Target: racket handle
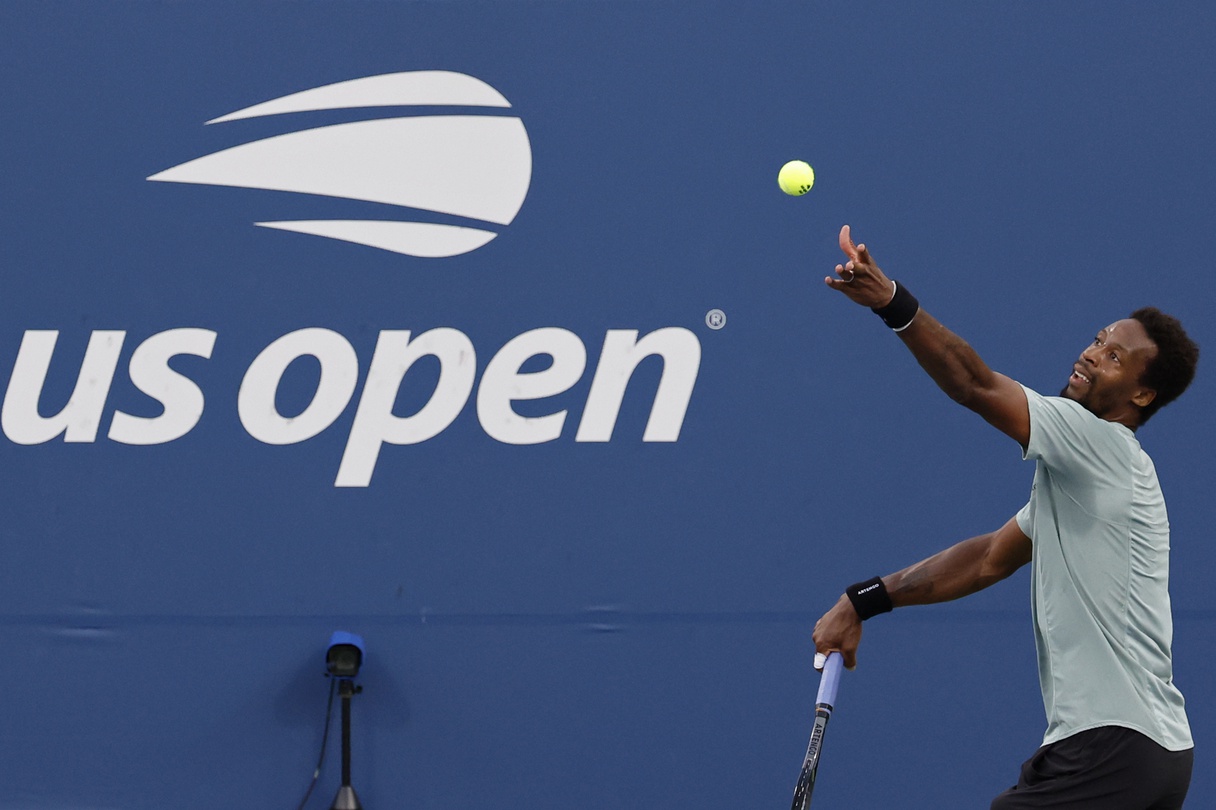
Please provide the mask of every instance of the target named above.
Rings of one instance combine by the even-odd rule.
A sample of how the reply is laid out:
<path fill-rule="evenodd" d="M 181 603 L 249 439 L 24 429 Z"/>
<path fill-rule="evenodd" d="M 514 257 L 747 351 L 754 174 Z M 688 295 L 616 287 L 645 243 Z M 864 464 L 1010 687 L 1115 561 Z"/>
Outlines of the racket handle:
<path fill-rule="evenodd" d="M 830 707 L 834 706 L 843 669 L 843 656 L 837 652 L 828 653 L 823 669 L 816 700 L 816 705 L 825 704 Z"/>

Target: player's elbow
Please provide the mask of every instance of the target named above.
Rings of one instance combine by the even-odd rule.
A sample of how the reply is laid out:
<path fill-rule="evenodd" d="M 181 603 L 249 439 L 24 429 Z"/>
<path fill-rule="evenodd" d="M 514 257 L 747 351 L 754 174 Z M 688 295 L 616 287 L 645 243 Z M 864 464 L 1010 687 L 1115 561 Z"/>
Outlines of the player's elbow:
<path fill-rule="evenodd" d="M 1022 566 L 1007 559 L 986 559 L 980 577 L 983 582 L 983 587 L 988 587 L 1007 578 L 1017 571 Z"/>

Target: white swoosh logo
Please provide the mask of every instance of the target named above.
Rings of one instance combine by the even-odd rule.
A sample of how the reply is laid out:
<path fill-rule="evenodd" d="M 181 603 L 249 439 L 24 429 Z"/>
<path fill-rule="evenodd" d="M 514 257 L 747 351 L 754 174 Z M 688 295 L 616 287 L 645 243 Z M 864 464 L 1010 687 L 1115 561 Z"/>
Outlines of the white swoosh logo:
<path fill-rule="evenodd" d="M 192 160 L 151 176 L 147 180 L 274 190 L 368 201 L 479 220 L 488 224 L 509 225 L 520 210 L 530 185 L 532 162 L 529 138 L 520 118 L 497 115 L 427 115 L 377 119 L 306 129 L 243 144 Z M 470 76 L 440 70 L 375 76 L 329 85 L 286 96 L 214 119 L 211 123 L 296 112 L 410 105 L 509 107 L 509 103 L 492 87 Z M 418 257 L 437 258 L 462 254 L 483 246 L 497 235 L 496 231 L 466 226 L 387 220 L 304 220 L 256 222 L 259 226 L 323 236 Z"/>

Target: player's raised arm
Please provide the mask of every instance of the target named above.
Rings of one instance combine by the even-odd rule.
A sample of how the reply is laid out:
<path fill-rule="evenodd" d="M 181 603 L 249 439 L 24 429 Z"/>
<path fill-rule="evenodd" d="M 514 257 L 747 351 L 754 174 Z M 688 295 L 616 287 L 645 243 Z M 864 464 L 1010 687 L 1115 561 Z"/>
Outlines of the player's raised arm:
<path fill-rule="evenodd" d="M 844 225 L 840 233 L 840 246 L 847 260 L 835 268 L 836 277 L 826 276 L 825 283 L 860 305 L 868 306 L 898 334 L 920 364 L 941 389 L 955 401 L 976 412 L 995 427 L 1016 440 L 1025 448 L 1029 440 L 1030 423 L 1028 405 L 1024 390 L 1016 381 L 989 368 L 970 345 L 946 328 L 922 308 L 909 292 L 887 277 L 874 262 L 864 245 L 853 245 L 849 225 Z"/>

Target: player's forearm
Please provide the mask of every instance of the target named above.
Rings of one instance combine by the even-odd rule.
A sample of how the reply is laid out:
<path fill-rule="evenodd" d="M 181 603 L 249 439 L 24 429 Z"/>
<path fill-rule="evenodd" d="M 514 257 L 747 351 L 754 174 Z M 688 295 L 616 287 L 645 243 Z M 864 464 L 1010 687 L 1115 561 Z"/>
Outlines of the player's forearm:
<path fill-rule="evenodd" d="M 1020 530 L 1015 518 L 1011 518 L 1000 530 L 964 541 L 904 570 L 882 578 L 883 588 L 871 580 L 851 587 L 816 624 L 813 635 L 818 652 L 841 650 L 847 667 L 855 666 L 863 620 L 896 607 L 940 602 L 959 598 L 984 588 L 1008 576 L 1031 560 L 1032 552 L 1031 541 Z"/>
<path fill-rule="evenodd" d="M 894 607 L 944 602 L 960 598 L 983 589 L 1009 576 L 1017 568 L 1001 565 L 990 558 L 994 535 L 984 534 L 961 542 L 899 572 L 883 577 L 883 581 Z"/>
<path fill-rule="evenodd" d="M 968 343 L 945 327 L 922 308 L 910 325 L 898 334 L 921 366 L 944 392 L 958 403 L 969 406 L 975 396 L 992 388 L 995 380 L 995 374 Z"/>

